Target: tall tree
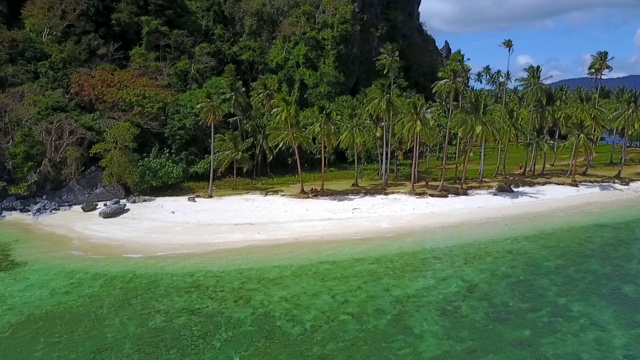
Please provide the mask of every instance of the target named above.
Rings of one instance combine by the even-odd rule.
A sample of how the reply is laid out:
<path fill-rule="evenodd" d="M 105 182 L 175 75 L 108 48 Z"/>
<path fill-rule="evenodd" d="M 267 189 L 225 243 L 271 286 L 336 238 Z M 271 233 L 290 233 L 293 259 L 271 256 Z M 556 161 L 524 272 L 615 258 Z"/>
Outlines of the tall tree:
<path fill-rule="evenodd" d="M 406 140 L 407 148 L 412 148 L 411 186 L 411 191 L 415 193 L 415 184 L 417 181 L 417 173 L 419 157 L 420 141 L 421 137 L 425 135 L 428 129 L 429 121 L 431 116 L 429 107 L 423 96 L 412 93 L 407 95 L 404 100 L 398 125 L 402 138 Z"/>
<path fill-rule="evenodd" d="M 616 126 L 619 128 L 624 129 L 624 137 L 620 165 L 619 169 L 615 175 L 616 178 L 620 178 L 627 158 L 627 149 L 630 135 L 637 133 L 640 128 L 640 92 L 634 89 L 630 90 L 623 87 L 616 95 L 615 109 L 611 116 L 616 120 Z"/>
<path fill-rule="evenodd" d="M 451 121 L 453 117 L 454 109 L 454 101 L 459 94 L 465 89 L 465 84 L 464 80 L 468 78 L 463 75 L 468 74 L 470 70 L 470 66 L 466 63 L 466 59 L 460 50 L 452 54 L 448 62 L 441 70 L 438 75 L 442 79 L 434 84 L 433 88 L 436 95 L 440 97 L 448 103 L 448 111 L 447 122 L 443 147 L 443 157 L 441 182 L 437 190 L 442 192 L 446 176 L 448 145 L 451 127 Z"/>
<path fill-rule="evenodd" d="M 394 123 L 394 114 L 393 101 L 395 96 L 394 92 L 397 80 L 400 70 L 401 63 L 397 47 L 392 44 L 388 43 L 383 46 L 380 54 L 376 59 L 376 67 L 387 77 L 387 87 L 390 101 L 385 102 L 386 106 L 385 110 L 386 114 L 386 121 L 382 131 L 388 131 L 385 135 L 388 142 L 389 143 L 385 144 L 387 152 L 383 159 L 386 159 L 386 164 L 382 164 L 385 168 L 383 175 L 383 188 L 387 188 L 389 175 L 392 144 L 392 140 Z"/>
<path fill-rule="evenodd" d="M 213 186 L 214 174 L 215 156 L 214 158 L 215 150 L 215 132 L 214 128 L 216 124 L 223 120 L 224 117 L 227 113 L 227 109 L 219 97 L 211 91 L 206 91 L 205 96 L 201 103 L 196 106 L 202 118 L 210 128 L 210 170 L 209 183 L 207 197 L 212 199 L 213 195 Z"/>
<path fill-rule="evenodd" d="M 300 185 L 300 193 L 305 194 L 304 184 L 300 152 L 301 148 L 308 148 L 310 144 L 311 139 L 307 131 L 302 127 L 300 111 L 296 101 L 297 96 L 287 96 L 280 93 L 275 99 L 273 103 L 273 112 L 274 117 L 268 128 L 270 143 L 278 150 L 288 146 L 293 149 L 296 161 Z"/>
<path fill-rule="evenodd" d="M 251 168 L 251 161 L 248 154 L 248 150 L 251 145 L 251 140 L 247 140 L 243 141 L 239 132 L 237 131 L 229 131 L 224 134 L 217 134 L 215 143 L 216 151 L 216 163 L 219 172 L 225 171 L 229 166 L 233 165 L 233 175 L 234 181 L 233 186 L 233 190 L 237 189 L 237 169 L 239 165 L 245 172 Z"/>

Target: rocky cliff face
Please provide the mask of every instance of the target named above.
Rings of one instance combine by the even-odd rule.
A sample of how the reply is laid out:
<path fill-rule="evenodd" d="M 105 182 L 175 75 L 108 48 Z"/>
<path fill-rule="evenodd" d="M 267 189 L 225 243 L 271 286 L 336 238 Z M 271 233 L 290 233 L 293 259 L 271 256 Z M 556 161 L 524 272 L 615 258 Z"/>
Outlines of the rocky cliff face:
<path fill-rule="evenodd" d="M 397 44 L 400 49 L 400 56 L 403 63 L 403 71 L 410 87 L 422 93 L 430 94 L 432 83 L 437 80 L 437 74 L 441 61 L 442 56 L 433 37 L 426 32 L 421 23 L 419 9 L 421 0 L 354 0 L 358 12 L 360 31 L 353 39 L 354 69 L 349 80 L 353 92 L 360 88 L 370 85 L 379 75 L 375 67 L 374 58 L 383 44 L 389 42 Z"/>

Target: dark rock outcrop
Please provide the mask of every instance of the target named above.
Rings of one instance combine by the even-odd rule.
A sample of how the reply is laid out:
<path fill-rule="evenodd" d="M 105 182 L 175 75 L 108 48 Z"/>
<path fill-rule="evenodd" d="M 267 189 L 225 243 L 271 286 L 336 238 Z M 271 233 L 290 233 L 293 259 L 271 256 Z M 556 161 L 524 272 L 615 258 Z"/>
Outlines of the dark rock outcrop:
<path fill-rule="evenodd" d="M 0 203 L 1 203 L 9 196 L 9 192 L 6 186 L 4 185 L 0 185 Z"/>
<path fill-rule="evenodd" d="M 123 214 L 127 211 L 126 208 L 126 204 L 117 204 L 113 205 L 110 205 L 104 208 L 99 211 L 99 217 L 104 218 L 113 218 L 119 216 Z"/>
<path fill-rule="evenodd" d="M 44 197 L 42 198 L 36 198 L 34 203 L 30 207 L 30 211 L 32 216 L 36 216 L 48 215 L 55 211 L 59 211 L 60 209 L 59 204 L 55 201 L 51 201 Z"/>
<path fill-rule="evenodd" d="M 442 55 L 444 61 L 448 61 L 452 53 L 452 50 L 449 43 L 445 40 L 444 46 L 440 49 L 440 51 Z"/>
<path fill-rule="evenodd" d="M 61 190 L 51 195 L 60 198 L 62 203 L 73 205 L 80 205 L 89 202 L 109 201 L 115 199 L 122 199 L 126 196 L 125 191 L 120 185 L 109 185 L 103 186 L 103 175 L 101 170 L 96 167 L 92 167 L 81 175 L 78 179 L 74 180 Z"/>
<path fill-rule="evenodd" d="M 346 65 L 345 78 L 350 93 L 356 93 L 361 89 L 371 85 L 380 75 L 376 68 L 374 59 L 379 53 L 381 47 L 386 43 L 398 44 L 403 73 L 408 82 L 408 87 L 420 93 L 429 94 L 431 90 L 431 86 L 437 79 L 437 72 L 442 60 L 442 56 L 434 39 L 424 28 L 421 22 L 419 9 L 422 0 L 353 0 L 357 13 L 355 20 L 358 24 L 358 29 L 352 34 L 350 50 L 345 58 L 340 59 Z"/>

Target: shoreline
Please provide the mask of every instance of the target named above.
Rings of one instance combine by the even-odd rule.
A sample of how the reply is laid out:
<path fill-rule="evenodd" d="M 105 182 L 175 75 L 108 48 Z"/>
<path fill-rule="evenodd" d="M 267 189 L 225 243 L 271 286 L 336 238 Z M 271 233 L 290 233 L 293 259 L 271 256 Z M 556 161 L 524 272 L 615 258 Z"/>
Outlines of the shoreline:
<path fill-rule="evenodd" d="M 524 220 L 526 226 L 526 217 L 579 209 L 599 208 L 606 203 L 640 200 L 640 181 L 627 186 L 608 184 L 581 184 L 578 188 L 555 185 L 518 188 L 514 193 L 495 194 L 491 191 L 471 191 L 468 196 L 450 197 L 445 199 L 418 197 L 407 195 L 339 196 L 322 198 L 302 199 L 280 196 L 244 195 L 198 200 L 194 204 L 181 197 L 159 198 L 152 202 L 127 205 L 129 212 L 117 218 L 103 219 L 98 217 L 97 212 L 83 213 L 79 207 L 50 216 L 37 218 L 15 215 L 4 220 L 12 223 L 25 224 L 40 231 L 61 236 L 77 244 L 100 246 L 116 249 L 135 249 L 142 253 L 167 254 L 189 253 L 251 247 L 266 247 L 275 245 L 357 240 L 402 236 L 455 228 L 470 231 L 473 225 L 491 221 L 499 229 Z"/>

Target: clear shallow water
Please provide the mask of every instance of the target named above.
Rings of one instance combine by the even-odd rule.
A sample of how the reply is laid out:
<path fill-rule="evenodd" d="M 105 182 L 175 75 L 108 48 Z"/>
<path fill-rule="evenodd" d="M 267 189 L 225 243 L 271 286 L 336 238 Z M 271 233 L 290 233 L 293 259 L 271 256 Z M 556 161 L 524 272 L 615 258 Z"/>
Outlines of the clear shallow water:
<path fill-rule="evenodd" d="M 640 212 L 626 209 L 613 212 L 591 212 L 569 217 L 542 231 L 533 229 L 477 241 L 472 231 L 453 242 L 431 246 L 414 239 L 407 241 L 389 239 L 365 251 L 354 245 L 314 253 L 297 250 L 285 257 L 252 256 L 250 251 L 229 257 L 203 254 L 148 258 L 116 257 L 94 258 L 72 252 L 69 247 L 10 228 L 0 222 L 0 336 L 0 359 L 343 359 L 640 359 Z"/>

